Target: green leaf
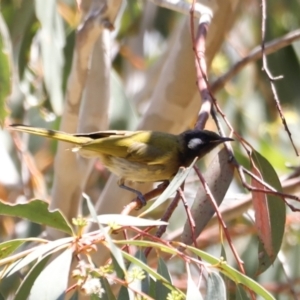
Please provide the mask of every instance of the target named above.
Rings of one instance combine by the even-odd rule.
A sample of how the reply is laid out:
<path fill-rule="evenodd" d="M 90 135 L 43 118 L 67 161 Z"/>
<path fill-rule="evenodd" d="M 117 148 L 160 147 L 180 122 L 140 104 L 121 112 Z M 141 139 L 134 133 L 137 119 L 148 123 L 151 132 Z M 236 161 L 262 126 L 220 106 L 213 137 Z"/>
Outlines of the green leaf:
<path fill-rule="evenodd" d="M 113 293 L 111 289 L 111 286 L 105 277 L 101 277 L 100 279 L 102 287 L 103 288 L 105 292 L 103 293 L 102 294 L 102 298 L 100 299 L 105 300 L 115 300 L 116 298 Z"/>
<path fill-rule="evenodd" d="M 166 264 L 165 263 L 163 259 L 159 257 L 157 271 L 157 273 L 163 277 L 169 282 L 172 284 L 172 280 Z M 161 281 L 157 281 L 156 283 L 155 290 L 155 294 L 161 299 L 167 299 L 167 295 L 170 293 L 170 289 L 164 285 Z"/>
<path fill-rule="evenodd" d="M 59 210 L 53 210 L 51 213 L 48 209 L 49 204 L 44 201 L 40 200 L 33 200 L 26 203 L 18 204 L 11 204 L 0 201 L 0 215 L 4 215 L 16 217 L 23 218 L 27 219 L 33 222 L 51 227 L 72 235 L 74 234 L 71 226 Z"/>
<path fill-rule="evenodd" d="M 65 292 L 68 286 L 69 274 L 73 253 L 73 249 L 69 248 L 62 253 L 47 265 L 45 269 L 40 273 L 33 286 L 30 293 L 30 299 L 54 299 L 61 300 L 65 299 Z"/>
<path fill-rule="evenodd" d="M 190 246 L 186 245 L 185 244 L 185 248 L 189 250 L 204 260 L 208 262 L 216 268 L 226 276 L 237 284 L 242 284 L 259 295 L 263 297 L 264 300 L 275 300 L 275 298 L 265 289 L 255 281 L 247 276 L 236 270 L 227 264 L 225 261 L 218 259 L 211 255 L 205 252 Z"/>
<path fill-rule="evenodd" d="M 14 300 L 20 300 L 27 299 L 30 293 L 30 291 L 36 279 L 40 274 L 44 268 L 52 254 L 49 254 L 35 264 L 28 273 L 21 284 L 16 293 Z"/>
<path fill-rule="evenodd" d="M 238 284 L 237 286 L 236 284 L 236 295 L 235 299 L 238 300 L 248 300 L 248 299 L 250 300 L 250 298 L 243 287 L 244 286 L 242 286 Z"/>
<path fill-rule="evenodd" d="M 1 243 L 0 246 L 0 260 L 10 255 L 11 254 L 22 245 L 25 243 L 29 241 L 30 240 L 24 239 L 14 239 L 16 240 L 12 240 L 5 242 Z"/>
<path fill-rule="evenodd" d="M 168 268 L 163 259 L 159 257 L 158 260 L 157 273 L 163 277 L 168 281 L 171 283 L 172 283 L 172 281 Z M 165 286 L 162 282 L 158 280 L 156 283 L 155 290 L 155 294 L 157 295 L 157 299 L 167 299 L 167 295 L 170 293 L 170 289 Z"/>
<path fill-rule="evenodd" d="M 11 53 L 10 48 L 10 40 L 8 30 L 4 21 L 1 14 L 0 15 L 0 71 L 0 126 L 4 126 L 3 125 L 5 118 L 8 114 L 7 105 L 6 107 L 6 102 L 11 90 L 11 67 L 10 62 L 9 53 Z"/>
<path fill-rule="evenodd" d="M 118 297 L 117 299 L 120 300 L 130 300 L 129 293 L 128 289 L 124 286 L 122 285 L 119 292 Z"/>
<path fill-rule="evenodd" d="M 147 214 L 152 211 L 163 203 L 171 197 L 177 190 L 182 184 L 185 180 L 193 167 L 195 163 L 195 161 L 187 168 L 179 168 L 179 169 L 176 175 L 172 180 L 168 186 L 164 191 L 158 198 L 149 208 L 139 215 L 139 217 L 143 216 Z"/>
<path fill-rule="evenodd" d="M 224 147 L 214 158 L 203 176 L 209 188 L 212 193 L 217 205 L 221 204 L 230 185 L 232 181 L 234 170 L 232 166 L 228 161 L 228 152 Z M 198 237 L 209 221 L 215 213 L 215 209 L 202 184 L 200 182 L 194 202 L 192 206 L 191 211 L 192 216 L 195 223 L 195 228 L 191 228 L 190 223 L 187 219 L 186 223 L 185 223 L 183 232 L 181 238 L 181 242 L 191 245 L 194 241 L 194 237 Z"/>
<path fill-rule="evenodd" d="M 198 287 L 196 285 L 192 277 L 189 266 L 187 269 L 187 272 L 188 278 L 187 285 L 186 300 L 190 300 L 197 299 L 202 300 L 203 298 L 200 292 Z M 209 299 L 215 299 L 213 298 L 206 298 Z"/>
<path fill-rule="evenodd" d="M 193 247 L 186 245 L 179 244 L 184 248 L 194 253 L 195 255 L 200 257 L 237 284 L 242 284 L 259 295 L 263 297 L 264 300 L 275 300 L 275 298 L 265 289 L 255 281 L 252 279 L 236 270 L 227 264 L 226 261 L 217 258 L 203 251 Z M 155 242 L 147 241 L 147 243 L 141 241 L 131 240 L 119 240 L 114 243 L 119 244 L 127 245 L 125 244 L 147 247 L 152 247 L 157 249 L 163 252 L 173 254 L 171 255 L 177 254 L 177 250 L 170 246 L 164 245 Z M 142 269 L 147 272 L 157 280 L 161 280 L 165 285 L 171 289 L 174 287 L 167 281 L 161 275 L 157 273 L 147 265 L 139 261 L 138 261 L 126 252 L 123 252 L 124 257 L 130 261 L 136 261 L 136 264 L 140 264 Z"/>
<path fill-rule="evenodd" d="M 125 279 L 125 272 L 120 266 L 112 253 L 110 253 L 110 254 L 112 261 L 113 266 L 118 278 L 123 279 Z"/>
<path fill-rule="evenodd" d="M 147 294 L 149 293 L 150 286 L 149 285 L 149 274 L 145 272 L 145 277 L 142 281 L 142 286 L 141 284 L 142 290 L 141 288 L 142 292 L 143 292 Z M 147 259 L 143 251 L 142 250 L 138 250 L 135 255 L 139 260 L 146 264 L 147 264 Z"/>
<path fill-rule="evenodd" d="M 162 244 L 156 243 L 146 240 L 114 240 L 115 244 L 127 245 L 133 245 L 139 247 L 157 247 L 162 251 L 169 254 L 174 255 L 178 254 L 177 250 L 170 246 Z"/>
<path fill-rule="evenodd" d="M 104 233 L 105 239 L 108 244 L 108 247 L 111 253 L 116 261 L 116 262 L 120 268 L 121 268 L 125 275 L 126 273 L 126 267 L 123 258 L 121 250 L 114 244 L 111 238 L 107 232 L 105 230 Z"/>
<path fill-rule="evenodd" d="M 71 298 L 68 300 L 79 300 L 79 294 L 77 289 L 73 294 Z M 105 299 L 104 297 L 103 299 Z M 111 299 L 113 300 L 113 298 Z"/>
<path fill-rule="evenodd" d="M 90 198 L 87 194 L 83 193 L 83 197 L 84 197 L 87 203 L 87 206 L 91 216 L 92 221 L 98 224 L 100 229 L 102 229 L 101 223 L 99 222 L 95 207 L 94 206 Z"/>
<path fill-rule="evenodd" d="M 223 280 L 219 274 L 215 272 L 210 272 L 208 273 L 207 284 L 207 290 L 206 299 L 217 299 L 221 300 L 224 299 L 226 300 L 226 292 L 225 285 Z"/>
<path fill-rule="evenodd" d="M 156 286 L 156 281 L 150 276 L 149 275 L 150 280 L 149 284 L 150 282 L 149 296 L 153 298 L 154 299 L 156 299 L 156 292 L 155 294 Z"/>
<path fill-rule="evenodd" d="M 286 218 L 286 207 L 284 202 L 282 198 L 278 196 L 272 195 L 266 195 L 269 215 L 264 218 L 268 218 L 271 226 L 271 235 L 273 251 L 273 255 L 269 256 L 264 246 L 263 241 L 260 240 L 259 247 L 259 262 L 258 273 L 264 272 L 274 262 L 281 247 L 282 242 L 283 238 Z M 254 162 L 256 166 L 259 170 L 262 176 L 264 181 L 280 192 L 282 192 L 281 184 L 275 171 L 269 161 L 256 151 L 252 151 L 252 157 Z"/>
<path fill-rule="evenodd" d="M 168 225 L 168 223 L 163 221 L 157 220 L 151 220 L 127 215 L 115 214 L 107 214 L 103 215 L 99 215 L 97 218 L 98 222 L 102 223 L 100 224 L 115 225 L 113 224 L 120 226 L 143 226 L 141 227 Z"/>
<path fill-rule="evenodd" d="M 140 260 L 124 251 L 121 250 L 124 257 L 126 259 L 132 263 L 136 264 L 138 266 L 146 272 L 156 280 L 156 284 L 159 281 L 163 283 L 168 289 L 173 290 L 175 289 L 180 295 L 184 295 L 183 292 L 178 289 L 177 289 L 167 280 L 161 275 L 157 272 L 155 271 L 147 264 L 141 261 Z M 163 246 L 161 244 L 157 243 L 150 242 L 149 245 L 159 247 Z M 156 299 L 161 299 L 163 298 L 158 298 L 158 294 L 157 297 Z M 116 241 L 115 241 L 116 243 L 118 242 Z M 165 271 L 164 274 L 166 274 Z M 126 241 L 121 241 L 124 242 Z M 131 241 L 134 242 L 136 241 Z"/>
<path fill-rule="evenodd" d="M 115 261 L 114 262 L 117 268 L 121 268 L 122 272 L 126 274 L 126 269 L 122 254 L 119 248 L 117 247 L 116 247 L 108 233 L 107 230 L 103 230 L 103 233 L 105 237 L 106 242 L 108 243 L 108 247 Z M 98 218 L 95 207 L 90 199 L 87 195 L 84 195 L 87 202 L 87 205 L 93 220 L 97 223 L 98 223 L 100 229 L 103 229 L 103 227 L 99 221 Z"/>
<path fill-rule="evenodd" d="M 144 293 L 148 294 L 149 290 L 149 277 L 148 273 L 144 272 L 143 273 L 143 275 L 146 277 L 142 279 L 135 278 L 132 282 L 129 283 L 129 287 L 139 291 L 143 291 Z M 139 250 L 135 253 L 135 257 L 146 264 L 147 264 L 147 260 L 144 254 L 141 250 Z M 131 263 L 128 269 L 129 275 L 131 271 L 132 272 L 143 271 L 139 266 L 135 265 L 137 264 Z"/>
<path fill-rule="evenodd" d="M 158 265 L 158 270 L 157 268 L 158 274 L 162 275 L 165 279 L 171 283 L 172 283 L 172 280 L 166 264 L 162 258 L 160 257 L 159 256 Z"/>
<path fill-rule="evenodd" d="M 13 263 L 0 275 L 3 277 L 7 277 L 20 270 L 32 262 L 43 257 L 45 255 L 50 251 L 55 252 L 55 250 L 59 247 L 67 247 L 69 243 L 73 241 L 73 237 L 66 237 L 68 238 L 64 238 L 51 242 L 50 242 L 44 245 L 41 245 L 32 250 L 33 251 L 23 258 L 20 259 L 14 263 Z"/>

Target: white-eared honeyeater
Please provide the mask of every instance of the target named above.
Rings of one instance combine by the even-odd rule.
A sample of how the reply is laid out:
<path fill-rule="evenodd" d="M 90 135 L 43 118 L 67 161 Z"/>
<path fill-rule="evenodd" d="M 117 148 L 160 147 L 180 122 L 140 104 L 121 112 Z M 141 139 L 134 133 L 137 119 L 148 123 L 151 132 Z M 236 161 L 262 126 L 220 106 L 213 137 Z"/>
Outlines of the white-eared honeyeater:
<path fill-rule="evenodd" d="M 177 172 L 180 166 L 188 167 L 196 157 L 201 158 L 217 146 L 226 141 L 232 141 L 232 138 L 222 137 L 214 132 L 206 130 L 188 130 L 176 135 L 168 133 L 155 131 L 102 131 L 85 134 L 74 134 L 17 124 L 12 124 L 10 129 L 42 136 L 53 139 L 67 142 L 75 145 L 74 150 L 84 157 L 98 157 L 101 161 L 109 170 L 120 178 L 119 185 L 136 193 L 138 192 L 124 185 L 125 180 L 136 182 L 153 182 L 170 180 Z"/>

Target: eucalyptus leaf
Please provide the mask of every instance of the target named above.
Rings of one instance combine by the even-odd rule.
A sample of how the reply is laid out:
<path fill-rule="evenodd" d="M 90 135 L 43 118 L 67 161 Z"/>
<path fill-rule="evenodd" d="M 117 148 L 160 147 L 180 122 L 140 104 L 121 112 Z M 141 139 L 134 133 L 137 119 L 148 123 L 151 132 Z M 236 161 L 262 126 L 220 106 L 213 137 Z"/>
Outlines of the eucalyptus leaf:
<path fill-rule="evenodd" d="M 59 255 L 47 265 L 37 278 L 31 290 L 29 300 L 42 299 L 54 299 L 61 300 L 65 299 L 65 292 L 68 286 L 69 274 L 73 253 L 73 249 L 69 248 Z"/>
<path fill-rule="evenodd" d="M 150 220 L 136 217 L 127 215 L 115 214 L 108 214 L 104 215 L 98 215 L 97 219 L 99 223 L 109 225 L 114 224 L 120 226 L 143 226 L 141 227 L 155 226 L 168 225 L 168 223 L 163 221 L 157 220 Z"/>
<path fill-rule="evenodd" d="M 69 235 L 73 235 L 73 231 L 71 226 L 69 223 L 59 210 L 48 211 L 49 204 L 44 201 L 40 200 L 33 200 L 26 203 L 16 204 L 11 204 L 1 201 L 0 202 L 0 215 L 12 216 L 15 217 L 24 218 L 36 223 L 48 226 L 59 230 L 69 234 Z"/>
<path fill-rule="evenodd" d="M 271 230 L 267 238 L 271 238 L 272 248 L 272 255 L 270 255 L 266 248 L 262 239 L 259 240 L 259 261 L 258 274 L 263 272 L 270 267 L 276 258 L 281 246 L 284 234 L 286 219 L 286 207 L 284 201 L 280 196 L 265 194 L 267 206 L 268 215 L 262 216 L 262 219 L 269 222 Z M 282 192 L 282 189 L 280 181 L 274 169 L 267 159 L 257 152 L 258 151 L 253 150 L 252 155 L 253 160 L 256 166 L 259 170 L 262 176 L 264 181 L 276 189 L 277 191 Z M 255 191 L 252 196 L 255 197 Z"/>

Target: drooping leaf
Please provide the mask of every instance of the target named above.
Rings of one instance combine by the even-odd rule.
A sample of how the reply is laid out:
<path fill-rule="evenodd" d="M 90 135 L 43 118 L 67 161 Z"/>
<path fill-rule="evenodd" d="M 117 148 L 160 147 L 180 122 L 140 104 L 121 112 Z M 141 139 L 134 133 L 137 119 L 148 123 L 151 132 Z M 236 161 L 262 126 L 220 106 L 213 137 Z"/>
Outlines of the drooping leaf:
<path fill-rule="evenodd" d="M 275 298 L 262 286 L 257 282 L 251 278 L 244 274 L 243 274 L 227 264 L 227 262 L 222 259 L 217 258 L 208 253 L 188 245 L 182 246 L 196 255 L 200 257 L 211 265 L 224 275 L 237 284 L 242 284 L 262 297 L 262 299 L 269 300 L 275 300 Z M 152 247 L 157 249 L 165 253 L 169 253 L 173 255 L 177 254 L 177 250 L 170 246 L 159 243 L 147 241 L 131 240 L 119 240 L 114 242 L 117 244 L 126 245 L 126 244 L 133 245 L 140 247 Z M 141 268 L 150 274 L 154 278 L 161 281 L 168 287 L 172 289 L 173 287 L 165 278 L 156 272 L 146 264 L 143 263 L 124 251 L 122 251 L 124 258 L 141 266 Z"/>
<path fill-rule="evenodd" d="M 91 220 L 96 223 L 98 224 L 100 229 L 102 228 L 97 216 L 96 210 L 89 196 L 88 198 L 88 195 L 84 194 L 83 194 L 84 197 L 87 203 L 87 206 L 89 210 L 91 216 Z"/>
<path fill-rule="evenodd" d="M 79 300 L 79 294 L 78 290 L 76 290 L 70 299 L 71 300 Z"/>
<path fill-rule="evenodd" d="M 36 279 L 40 274 L 44 268 L 49 259 L 51 255 L 50 253 L 49 255 L 45 256 L 42 260 L 38 261 L 31 269 L 24 279 L 21 285 L 18 289 L 15 296 L 14 300 L 20 300 L 27 299 L 30 293 L 30 291 Z"/>
<path fill-rule="evenodd" d="M 269 257 L 273 257 L 274 255 L 272 241 L 270 217 L 268 208 L 268 204 L 267 195 L 263 193 L 257 192 L 252 191 L 253 198 L 252 198 L 255 215 L 255 224 L 260 241 L 261 241 L 266 252 Z M 251 172 L 263 181 L 263 178 L 260 172 L 253 163 Z M 251 184 L 255 188 L 264 190 L 265 189 L 263 185 L 255 180 L 252 179 Z"/>
<path fill-rule="evenodd" d="M 59 247 L 66 246 L 74 239 L 71 237 L 66 237 L 68 238 L 57 239 L 59 240 L 52 241 L 44 245 L 41 245 L 32 250 L 32 252 L 28 254 L 23 258 L 19 259 L 15 262 L 9 265 L 9 266 L 1 275 L 2 277 L 6 277 L 10 276 L 32 262 L 38 259 L 40 259 L 45 255 L 50 252 L 53 253 Z"/>
<path fill-rule="evenodd" d="M 152 211 L 163 203 L 173 195 L 182 184 L 184 182 L 195 163 L 195 161 L 187 168 L 179 168 L 179 169 L 177 173 L 168 186 L 158 198 L 149 208 L 139 215 L 140 217 L 145 215 Z"/>
<path fill-rule="evenodd" d="M 163 259 L 159 257 L 157 271 L 157 273 L 164 277 L 168 282 L 172 283 L 172 280 L 166 264 Z M 168 288 L 159 281 L 157 281 L 156 284 L 156 290 L 155 292 L 157 296 L 161 299 L 166 299 L 168 294 L 170 293 L 170 289 Z"/>
<path fill-rule="evenodd" d="M 33 200 L 26 203 L 18 204 L 11 204 L 0 201 L 0 215 L 14 216 L 15 217 L 24 218 L 36 223 L 51 227 L 67 233 L 70 235 L 73 235 L 73 231 L 71 226 L 59 210 L 54 210 L 50 212 L 48 209 L 49 204 L 44 201 L 40 200 Z"/>
<path fill-rule="evenodd" d="M 141 271 L 144 277 L 143 279 L 136 279 L 129 283 L 129 286 L 134 289 L 137 290 L 141 291 L 147 294 L 149 293 L 149 275 L 148 273 L 143 271 L 139 266 L 133 263 L 129 266 L 128 272 L 134 272 Z M 135 253 L 135 257 L 144 263 L 147 264 L 147 260 L 143 252 L 144 251 L 139 250 Z"/>
<path fill-rule="evenodd" d="M 166 286 L 169 290 L 176 289 L 179 293 L 179 294 L 183 295 L 183 292 L 173 286 L 169 280 L 168 280 L 163 276 L 154 270 L 147 264 L 141 261 L 135 257 L 131 255 L 126 252 L 121 250 L 124 257 L 124 258 L 132 263 L 136 264 L 138 266 L 143 270 L 151 275 L 154 280 L 156 280 L 155 283 L 156 285 L 158 281 L 162 282 L 164 286 Z M 161 247 L 161 244 L 151 242 L 147 245 L 151 246 L 154 245 Z M 134 243 L 138 241 L 131 241 L 130 239 L 131 244 L 136 244 Z M 163 298 L 159 298 L 157 294 L 156 295 L 156 299 L 161 299 Z M 165 271 L 162 272 L 166 275 Z"/>
<path fill-rule="evenodd" d="M 121 286 L 118 296 L 119 297 L 116 299 L 120 300 L 130 300 L 130 298 L 129 293 L 127 288 L 123 286 Z"/>
<path fill-rule="evenodd" d="M 142 283 L 141 288 L 142 286 L 142 292 L 146 293 L 147 294 L 149 293 L 150 285 L 149 280 L 150 282 L 150 279 L 149 274 L 145 272 L 145 274 L 144 272 L 145 277 L 142 281 Z M 146 264 L 147 264 L 147 259 L 143 251 L 140 250 L 139 249 L 135 255 L 139 260 Z"/>
<path fill-rule="evenodd" d="M 248 299 L 250 300 L 250 298 L 245 291 L 244 287 L 240 285 L 237 285 L 236 288 L 236 298 L 234 299 L 239 300 L 248 300 Z"/>
<path fill-rule="evenodd" d="M 187 274 L 188 276 L 187 285 L 186 300 L 190 300 L 197 299 L 202 300 L 203 298 L 200 292 L 198 287 L 196 285 L 193 279 L 189 268 L 187 268 Z M 211 299 L 213 299 L 212 297 Z"/>
<path fill-rule="evenodd" d="M 29 241 L 26 239 L 15 239 L 17 240 L 12 240 L 4 242 L 0 244 L 0 260 L 10 255 L 11 254 L 22 245 Z"/>
<path fill-rule="evenodd" d="M 102 298 L 100 299 L 105 300 L 115 300 L 116 298 L 113 293 L 112 288 L 111 290 L 111 286 L 105 277 L 102 277 L 100 278 L 102 289 L 103 287 L 104 293 L 102 293 Z"/>
<path fill-rule="evenodd" d="M 229 164 L 228 159 L 228 153 L 224 147 L 214 158 L 208 168 L 204 175 L 205 180 L 209 187 L 218 206 L 222 203 L 233 177 L 233 167 Z M 191 211 L 192 216 L 195 223 L 195 228 L 192 229 L 188 220 L 186 221 L 183 232 L 181 238 L 182 242 L 189 245 L 193 243 L 193 237 L 198 237 L 211 218 L 214 214 L 215 210 L 203 187 L 200 182 L 196 197 L 192 206 Z"/>
<path fill-rule="evenodd" d="M 121 269 L 121 273 L 126 273 L 126 268 L 121 251 L 120 250 L 113 242 L 107 231 L 108 230 L 103 230 L 103 233 L 109 249 L 114 261 L 115 267 Z M 103 227 L 99 221 L 98 218 L 95 207 L 89 197 L 85 197 L 87 202 L 88 208 L 92 217 L 93 220 L 97 223 L 98 223 L 100 229 L 103 229 Z"/>
<path fill-rule="evenodd" d="M 260 215 L 260 222 L 264 223 L 268 223 L 270 224 L 265 226 L 270 228 L 270 231 L 266 231 L 269 236 L 260 236 L 259 251 L 259 261 L 258 274 L 264 272 L 274 261 L 280 249 L 284 233 L 286 214 L 286 207 L 284 201 L 280 196 L 267 194 L 269 195 L 264 195 L 266 202 L 263 199 L 268 208 L 262 209 L 259 202 L 256 209 L 260 210 L 261 209 L 268 214 L 264 215 Z M 282 188 L 278 177 L 272 166 L 267 159 L 260 155 L 257 151 L 252 151 L 252 158 L 255 165 L 261 174 L 264 181 L 274 188 L 279 192 L 282 192 Z M 253 195 L 254 201 L 260 202 L 260 198 L 256 198 L 258 193 L 254 192 Z M 269 249 L 271 244 L 271 250 Z"/>
<path fill-rule="evenodd" d="M 275 300 L 275 298 L 262 286 L 254 280 L 246 275 L 240 272 L 228 265 L 225 261 L 217 259 L 217 258 L 203 251 L 193 247 L 186 245 L 186 248 L 196 255 L 197 255 L 207 262 L 216 267 L 219 271 L 237 284 L 241 284 L 245 286 L 259 295 L 265 300 Z"/>
<path fill-rule="evenodd" d="M 153 298 L 156 299 L 156 292 L 155 294 L 156 286 L 156 282 L 150 275 L 149 279 L 150 278 L 149 294 L 148 295 Z"/>
<path fill-rule="evenodd" d="M 226 290 L 224 282 L 222 278 L 218 273 L 214 272 L 209 272 L 207 280 L 207 288 L 206 299 L 220 299 L 220 300 L 224 299 L 226 300 Z"/>
<path fill-rule="evenodd" d="M 73 249 L 69 248 L 62 253 L 47 265 L 37 278 L 35 281 L 30 293 L 30 299 L 54 299 L 61 300 L 65 299 L 65 292 L 68 286 L 69 274 L 70 267 L 73 254 Z"/>
<path fill-rule="evenodd" d="M 5 300 L 5 298 L 0 291 L 0 300 Z"/>

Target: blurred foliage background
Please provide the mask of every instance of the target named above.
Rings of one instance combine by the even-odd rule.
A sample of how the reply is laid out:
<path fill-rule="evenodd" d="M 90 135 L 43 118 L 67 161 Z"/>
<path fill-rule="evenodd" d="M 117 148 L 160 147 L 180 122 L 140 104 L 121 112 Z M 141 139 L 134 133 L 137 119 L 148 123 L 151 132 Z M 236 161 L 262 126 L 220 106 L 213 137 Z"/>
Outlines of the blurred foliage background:
<path fill-rule="evenodd" d="M 3 106 L 6 99 L 7 113 L 5 124 L 21 123 L 58 130 L 64 110 L 64 104 L 76 41 L 76 31 L 85 12 L 81 3 L 69 0 L 52 1 L 14 0 L 1 0 L 0 29 L 1 33 L 0 90 L 1 116 L 4 112 Z M 131 0 L 123 4 L 114 25 L 115 29 L 110 32 L 110 55 L 112 66 L 110 73 L 110 102 L 108 114 L 109 129 L 135 129 L 141 118 L 147 113 L 151 96 L 162 78 L 158 76 L 163 69 L 168 57 L 172 52 L 171 42 L 175 43 L 176 30 L 188 17 L 168 9 L 157 7 L 149 1 Z M 270 162 L 281 179 L 289 177 L 295 181 L 285 187 L 289 193 L 300 194 L 298 179 L 299 160 L 294 151 L 277 111 L 269 83 L 262 69 L 262 61 L 258 60 L 246 66 L 215 94 L 216 99 L 237 132 Z M 36 197 L 50 202 L 54 177 L 53 162 L 57 148 L 56 144 L 48 140 L 25 136 L 20 139 L 5 129 L 0 132 L 0 200 L 10 203 L 20 203 Z M 224 35 L 221 46 L 212 60 L 209 75 L 211 84 L 261 42 L 261 10 L 259 1 L 236 1 L 234 13 L 227 17 L 232 19 L 232 25 Z M 285 236 L 280 254 L 272 267 L 256 279 L 275 295 L 275 299 L 297 299 L 300 295 L 300 270 L 298 263 L 300 254 L 299 213 L 288 211 Z M 284 114 L 296 146 L 300 149 L 299 111 L 300 81 L 300 41 L 296 41 L 268 56 L 269 67 L 274 76 L 283 75 L 283 79 L 275 83 Z M 253 211 L 250 203 L 240 212 L 238 202 L 248 196 L 247 192 L 236 177 L 228 192 L 223 207 L 234 213 L 226 221 L 235 244 L 251 276 L 255 276 L 255 264 L 257 260 L 257 237 L 253 224 Z M 270 0 L 267 4 L 267 17 L 266 40 L 270 41 L 300 28 L 299 0 L 282 1 Z M 37 236 L 43 231 L 42 227 L 23 220 L 0 216 L 0 241 L 22 237 Z M 95 162 L 86 182 L 85 191 L 95 203 L 104 187 L 109 175 L 99 162 Z M 221 255 L 218 226 L 212 223 L 199 237 L 199 247 L 217 256 Z M 184 224 L 182 207 L 173 215 L 168 232 L 169 237 L 176 234 Z M 185 289 L 185 280 L 183 268 L 174 270 L 175 285 Z M 234 143 L 235 154 L 242 165 L 249 166 L 246 156 L 238 143 Z M 190 202 L 196 190 L 192 175 L 186 190 Z M 192 127 L 197 115 L 195 110 L 185 123 Z M 195 83 L 195 74 L 191 74 L 185 81 Z M 161 112 L 173 115 L 172 119 L 176 120 L 178 111 Z M 206 127 L 215 129 L 211 119 Z M 208 164 L 209 158 L 201 164 L 203 168 Z M 181 75 L 179 68 L 172 76 Z M 113 207 L 118 213 L 123 207 Z M 229 252 L 227 259 L 234 264 Z M 161 211 L 157 211 L 155 217 L 160 217 Z M 187 24 L 186 35 L 191 33 Z M 77 8 L 81 5 L 82 12 Z M 82 212 L 86 213 L 84 206 Z"/>

